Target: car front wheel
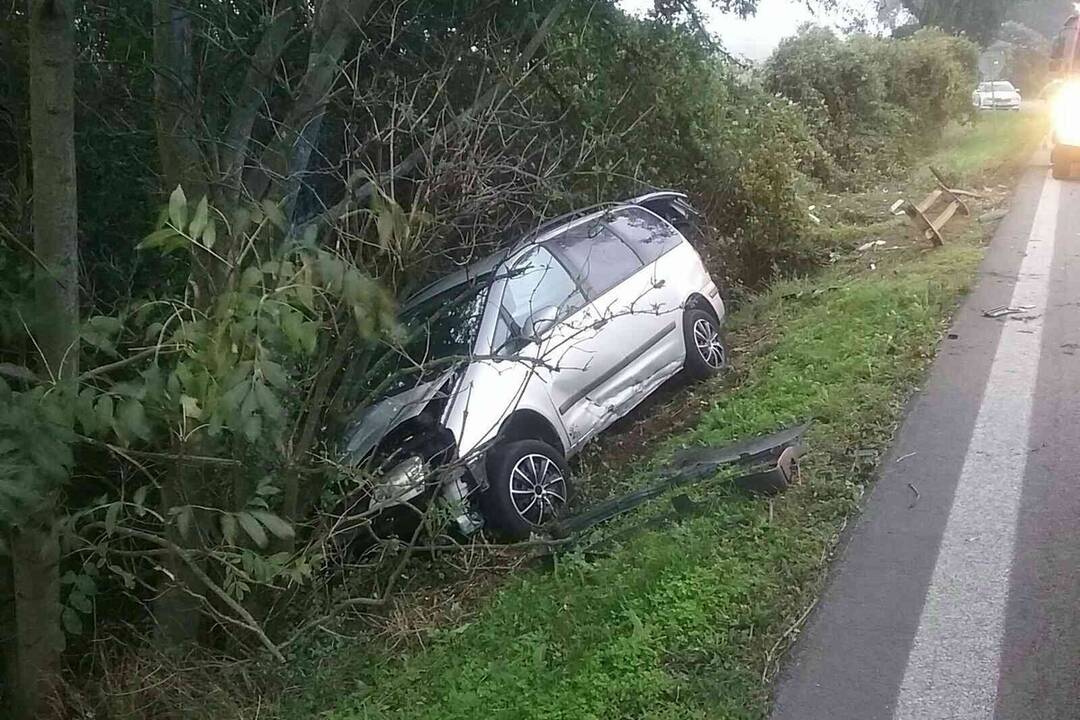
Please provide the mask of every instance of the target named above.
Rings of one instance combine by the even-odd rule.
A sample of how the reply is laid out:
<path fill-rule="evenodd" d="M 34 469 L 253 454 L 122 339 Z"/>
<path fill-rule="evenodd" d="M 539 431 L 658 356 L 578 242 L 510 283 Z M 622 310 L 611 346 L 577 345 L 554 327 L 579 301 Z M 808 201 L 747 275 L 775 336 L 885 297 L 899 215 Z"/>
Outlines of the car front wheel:
<path fill-rule="evenodd" d="M 685 313 L 683 328 L 686 357 L 684 365 L 684 370 L 688 376 L 697 379 L 703 379 L 713 376 L 726 368 L 728 359 L 727 352 L 718 323 L 712 314 L 697 308 L 690 308 Z"/>
<path fill-rule="evenodd" d="M 488 526 L 499 535 L 512 540 L 525 540 L 537 528 L 562 514 L 570 498 L 571 489 L 569 468 L 561 452 L 543 442 L 536 440 L 522 440 L 494 447 L 488 458 L 488 488 L 480 497 L 480 505 Z"/>

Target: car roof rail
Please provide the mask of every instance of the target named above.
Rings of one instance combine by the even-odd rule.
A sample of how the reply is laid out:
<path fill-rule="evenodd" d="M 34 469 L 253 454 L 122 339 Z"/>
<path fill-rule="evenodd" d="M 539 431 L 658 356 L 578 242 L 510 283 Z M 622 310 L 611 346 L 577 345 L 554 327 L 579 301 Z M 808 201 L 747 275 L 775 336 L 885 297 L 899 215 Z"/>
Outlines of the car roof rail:
<path fill-rule="evenodd" d="M 683 191 L 664 189 L 654 189 L 644 194 L 635 196 L 618 201 L 607 201 L 576 209 L 550 219 L 542 221 L 538 226 L 523 236 L 522 242 L 528 242 L 545 233 L 561 225 L 567 224 L 573 221 L 602 210 L 629 205 L 637 205 L 639 201 L 658 196 L 669 195 L 675 196 L 685 200 L 687 196 Z"/>
<path fill-rule="evenodd" d="M 608 202 L 599 203 L 574 210 L 541 222 L 537 227 L 525 234 L 524 239 L 531 239 L 557 227 L 571 222 L 604 209 L 620 205 L 624 203 L 608 201 Z"/>

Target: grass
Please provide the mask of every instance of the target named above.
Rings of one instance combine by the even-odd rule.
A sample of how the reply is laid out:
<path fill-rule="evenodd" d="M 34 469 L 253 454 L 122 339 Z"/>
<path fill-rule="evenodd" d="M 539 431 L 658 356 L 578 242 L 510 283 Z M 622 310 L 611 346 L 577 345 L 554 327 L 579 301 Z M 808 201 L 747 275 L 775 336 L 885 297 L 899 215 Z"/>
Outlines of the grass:
<path fill-rule="evenodd" d="M 858 504 L 877 457 L 888 445 L 912 389 L 920 382 L 954 306 L 967 289 L 982 254 L 985 228 L 972 220 L 950 224 L 950 244 L 934 252 L 913 246 L 896 224 L 884 218 L 900 250 L 844 254 L 831 269 L 814 278 L 781 283 L 743 309 L 733 321 L 736 340 L 746 351 L 736 384 L 721 386 L 693 427 L 661 443 L 657 458 L 678 445 L 725 442 L 813 418 L 802 482 L 772 502 L 740 495 L 721 479 L 690 493 L 709 510 L 660 532 L 646 532 L 607 545 L 603 554 L 576 553 L 560 557 L 552 571 L 531 571 L 514 577 L 470 621 L 429 632 L 422 647 L 396 654 L 378 646 L 308 647 L 297 682 L 304 686 L 278 709 L 285 718 L 427 718 L 443 720 L 489 718 L 586 720 L 592 718 L 764 718 L 768 708 L 768 680 L 817 590 L 839 531 Z M 945 170 L 969 178 L 995 177 L 1002 146 L 1018 156 L 1038 133 L 1032 119 L 995 118 L 959 135 L 933 159 Z M 845 248 L 853 232 L 839 222 L 834 240 Z M 640 522 L 659 505 L 623 521 L 617 529 Z M 908 190 L 926 182 L 916 175 Z"/>

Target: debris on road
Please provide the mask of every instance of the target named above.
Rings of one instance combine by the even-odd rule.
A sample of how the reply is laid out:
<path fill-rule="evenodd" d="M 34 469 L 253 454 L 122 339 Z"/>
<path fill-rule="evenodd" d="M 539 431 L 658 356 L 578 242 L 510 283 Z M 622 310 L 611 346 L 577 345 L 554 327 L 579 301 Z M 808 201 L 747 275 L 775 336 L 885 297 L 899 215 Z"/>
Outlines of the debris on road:
<path fill-rule="evenodd" d="M 1034 307 L 1025 305 L 1015 307 L 1003 306 L 983 311 L 983 316 L 989 318 L 994 319 L 1011 315 L 1020 314 Z"/>
<path fill-rule="evenodd" d="M 919 453 L 915 451 L 901 456 L 897 458 L 895 462 L 898 463 L 902 462 L 905 460 L 915 456 Z"/>
<path fill-rule="evenodd" d="M 908 509 L 913 509 L 918 503 L 921 496 L 919 491 L 912 483 L 908 483 L 908 487 L 914 494 L 914 498 L 910 505 L 909 503 Z"/>
<path fill-rule="evenodd" d="M 978 222 L 984 224 L 997 221 L 1002 219 L 1008 215 L 1008 209 L 999 209 L 985 213 L 978 218 Z"/>

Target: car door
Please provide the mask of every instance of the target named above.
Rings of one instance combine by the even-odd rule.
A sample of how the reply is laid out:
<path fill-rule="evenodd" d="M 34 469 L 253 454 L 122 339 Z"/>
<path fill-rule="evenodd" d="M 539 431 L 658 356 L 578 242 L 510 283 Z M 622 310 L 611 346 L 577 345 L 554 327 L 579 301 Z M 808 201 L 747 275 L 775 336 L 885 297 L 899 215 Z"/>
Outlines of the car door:
<path fill-rule="evenodd" d="M 638 207 L 629 206 L 607 213 L 604 223 L 638 256 L 643 268 L 622 283 L 610 300 L 605 298 L 597 302 L 604 310 L 628 313 L 633 321 L 631 330 L 640 341 L 633 352 L 624 359 L 625 369 L 614 381 L 616 385 L 611 392 L 620 398 L 618 414 L 624 414 L 680 369 L 684 360 L 684 344 L 681 331 L 684 304 L 688 296 L 685 254 L 692 251 L 676 229 L 653 213 Z"/>
<path fill-rule="evenodd" d="M 654 279 L 637 253 L 608 226 L 605 219 L 597 218 L 576 226 L 544 243 L 577 279 L 589 301 L 579 317 L 560 324 L 544 347 L 544 354 L 560 370 L 552 374 L 550 392 L 574 445 L 581 445 L 641 400 L 639 388 L 650 379 L 641 369 L 652 361 L 651 352 L 659 339 L 676 330 L 673 320 L 656 312 Z"/>
<path fill-rule="evenodd" d="M 545 394 L 552 412 L 556 415 L 573 447 L 581 436 L 582 424 L 574 421 L 576 414 L 570 413 L 571 423 L 567 422 L 568 408 L 559 409 L 573 387 L 587 385 L 603 372 L 603 361 L 596 358 L 594 318 L 588 310 L 588 303 L 578 279 L 544 245 L 533 245 L 508 263 L 492 345 L 503 376 L 522 378 L 509 393 L 516 408 L 524 401 L 535 403 L 537 391 Z M 538 316 L 546 322 L 540 327 L 533 322 Z M 508 399 L 492 398 L 491 402 L 506 403 Z"/>

